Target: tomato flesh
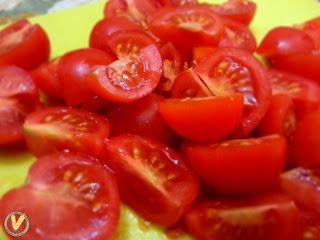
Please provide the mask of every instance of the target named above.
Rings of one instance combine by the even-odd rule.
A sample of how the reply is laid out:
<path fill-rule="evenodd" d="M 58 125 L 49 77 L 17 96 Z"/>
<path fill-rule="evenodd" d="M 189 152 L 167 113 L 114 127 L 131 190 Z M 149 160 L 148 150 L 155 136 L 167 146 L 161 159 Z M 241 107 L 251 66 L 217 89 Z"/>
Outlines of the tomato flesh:
<path fill-rule="evenodd" d="M 316 18 L 310 20 L 304 23 L 301 27 L 303 31 L 311 37 L 314 42 L 317 49 L 320 50 L 320 17 L 316 17 Z"/>

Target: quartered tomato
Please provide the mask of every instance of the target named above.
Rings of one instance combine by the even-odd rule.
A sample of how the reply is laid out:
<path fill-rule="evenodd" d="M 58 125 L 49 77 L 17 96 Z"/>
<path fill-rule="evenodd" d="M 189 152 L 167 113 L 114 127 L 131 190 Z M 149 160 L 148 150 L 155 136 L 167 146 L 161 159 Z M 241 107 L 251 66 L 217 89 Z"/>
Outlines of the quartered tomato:
<path fill-rule="evenodd" d="M 187 215 L 186 219 L 188 227 L 197 239 L 206 240 L 211 240 L 215 239 L 224 240 L 281 240 L 287 239 L 294 240 L 298 240 L 299 231 L 300 227 L 299 222 L 299 212 L 293 200 L 289 197 L 283 194 L 270 194 L 255 197 L 230 200 L 215 200 L 201 204 L 194 209 Z"/>
<path fill-rule="evenodd" d="M 218 141 L 230 135 L 234 130 L 238 128 L 242 120 L 243 104 L 243 97 L 240 95 L 234 95 L 234 96 L 200 98 L 171 99 L 167 99 L 160 103 L 159 110 L 164 119 L 173 130 L 181 136 L 191 141 L 203 142 Z"/>
<path fill-rule="evenodd" d="M 107 164 L 114 172 L 118 182 L 121 195 L 124 201 L 146 219 L 155 223 L 168 226 L 176 223 L 191 206 L 197 196 L 199 188 L 199 184 L 197 180 L 185 165 L 182 158 L 173 150 L 167 146 L 142 137 L 130 135 L 124 135 L 112 139 L 106 144 L 107 150 L 105 159 Z"/>
<path fill-rule="evenodd" d="M 213 46 L 217 45 L 224 30 L 222 20 L 217 16 L 211 12 L 208 8 L 196 6 L 191 7 L 171 8 L 165 8 L 161 9 L 151 16 L 148 24 L 149 30 L 165 42 L 170 41 L 186 51 L 195 46 Z"/>
<path fill-rule="evenodd" d="M 109 123 L 107 119 L 93 113 L 69 108 L 49 108 L 32 113 L 27 118 L 24 125 L 25 138 L 30 151 L 37 156 L 41 156 L 53 152 L 65 150 L 71 150 L 90 154 L 97 157 L 101 156 L 105 140 L 109 135 Z"/>
<path fill-rule="evenodd" d="M 60 59 L 58 58 L 49 63 L 45 63 L 40 66 L 31 72 L 32 77 L 34 81 L 38 88 L 46 94 L 51 97 L 59 98 L 63 98 L 63 89 L 62 89 L 58 75 L 58 66 Z"/>
<path fill-rule="evenodd" d="M 256 5 L 253 1 L 247 0 L 226 0 L 228 1 L 224 3 L 219 5 L 215 5 L 211 6 L 212 11 L 218 15 L 229 19 L 235 21 L 237 21 L 243 24 L 248 25 L 251 23 L 255 15 L 256 9 Z"/>
<path fill-rule="evenodd" d="M 295 112 L 295 108 L 292 99 L 289 95 L 273 95 L 271 98 L 271 102 L 267 112 L 262 120 L 259 124 L 257 131 L 260 136 L 264 136 L 268 135 L 277 134 L 284 136 L 289 140 L 290 140 L 293 133 L 297 125 L 298 120 Z"/>
<path fill-rule="evenodd" d="M 227 194 L 238 194 L 262 192 L 271 189 L 276 186 L 281 172 L 284 168 L 287 157 L 287 144 L 285 138 L 275 135 L 271 135 L 266 137 L 225 141 L 217 144 L 184 144 L 182 148 L 182 152 L 187 159 L 194 170 L 206 183 L 219 192 Z"/>
<path fill-rule="evenodd" d="M 239 93 L 244 95 L 244 102 L 245 106 L 243 119 L 237 135 L 246 136 L 256 127 L 266 112 L 269 105 L 271 92 L 271 85 L 267 78 L 265 71 L 261 64 L 249 53 L 243 50 L 231 48 L 227 48 L 223 49 L 219 49 L 210 57 L 204 59 L 194 68 L 214 96 L 230 96 Z"/>
<path fill-rule="evenodd" d="M 114 56 L 103 51 L 96 49 L 82 49 L 67 53 L 61 58 L 58 65 L 58 75 L 63 91 L 64 98 L 69 106 L 74 106 L 84 102 L 90 99 L 94 94 L 89 88 L 87 81 L 87 76 L 95 67 L 100 66 L 106 66 L 111 63 L 115 60 Z"/>
<path fill-rule="evenodd" d="M 312 39 L 304 32 L 294 28 L 290 27 L 278 27 L 273 29 L 269 32 L 267 34 L 262 41 L 258 49 L 258 53 L 265 57 L 282 56 L 293 54 L 298 54 L 309 53 L 315 50 L 315 45 Z"/>
<path fill-rule="evenodd" d="M 110 107 L 108 113 L 107 111 L 107 116 L 110 121 L 111 125 L 111 135 L 116 136 L 128 133 L 147 137 L 156 139 L 160 141 L 168 144 L 173 145 L 177 142 L 177 138 L 171 129 L 167 125 L 158 111 L 160 102 L 165 98 L 156 94 L 151 94 L 143 98 L 132 103 L 126 104 L 118 104 Z"/>
<path fill-rule="evenodd" d="M 0 32 L 0 65 L 7 65 L 9 64 L 16 65 L 27 70 L 30 70 L 38 66 L 42 63 L 47 61 L 49 57 L 50 53 L 50 45 L 48 37 L 42 27 L 36 24 L 35 25 L 31 24 L 28 20 L 20 20 L 7 27 Z"/>
<path fill-rule="evenodd" d="M 121 32 L 129 30 L 141 30 L 141 27 L 137 24 L 131 21 L 124 17 L 110 17 L 112 18 L 104 19 L 102 20 L 97 23 L 92 30 L 90 36 L 90 47 L 95 48 L 109 52 L 110 52 L 110 49 L 108 43 L 109 37 L 113 34 L 117 32 Z"/>
<path fill-rule="evenodd" d="M 315 46 L 319 51 L 320 49 L 320 17 L 316 17 L 316 18 L 310 20 L 304 23 L 301 27 L 303 31 L 311 37 L 315 44 Z"/>
<path fill-rule="evenodd" d="M 120 59 L 112 63 L 105 67 L 99 67 L 90 73 L 87 80 L 91 89 L 99 96 L 109 101 L 114 102 L 123 103 L 132 102 L 141 98 L 151 93 L 156 87 L 160 80 L 162 69 L 162 61 L 160 53 L 158 49 L 155 45 L 151 45 L 142 49 L 136 54 L 129 55 L 125 58 Z"/>
<path fill-rule="evenodd" d="M 25 186 L 11 191 L 4 196 L 0 202 L 0 218 L 2 222 L 8 214 L 14 211 L 19 211 L 24 213 L 29 217 L 31 226 L 26 234 L 19 238 L 36 240 L 49 239 L 69 239 L 78 240 L 82 239 L 93 240 L 104 240 L 109 238 L 115 231 L 119 220 L 120 210 L 120 201 L 116 181 L 113 175 L 99 164 L 91 162 L 90 157 L 85 155 L 67 154 L 63 153 L 56 155 L 49 155 L 38 160 L 33 166 L 29 175 L 29 183 Z"/>

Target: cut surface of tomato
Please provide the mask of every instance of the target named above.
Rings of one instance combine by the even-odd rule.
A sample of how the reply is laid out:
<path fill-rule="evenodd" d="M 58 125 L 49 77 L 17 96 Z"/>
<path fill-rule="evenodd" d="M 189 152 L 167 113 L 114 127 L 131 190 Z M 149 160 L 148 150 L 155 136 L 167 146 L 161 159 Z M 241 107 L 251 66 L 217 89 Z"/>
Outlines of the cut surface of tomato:
<path fill-rule="evenodd" d="M 233 131 L 237 129 L 241 123 L 243 108 L 243 97 L 240 95 L 235 95 L 233 96 L 219 97 L 197 98 L 173 99 L 167 99 L 160 103 L 159 110 L 162 116 L 169 126 L 179 135 L 191 141 L 202 142 L 212 142 L 220 140 L 230 135 Z"/>
<path fill-rule="evenodd" d="M 231 140 L 215 144 L 193 144 L 187 143 L 182 146 L 182 153 L 188 160 L 193 170 L 210 186 L 215 190 L 227 194 L 240 194 L 261 192 L 272 189 L 277 185 L 280 174 L 284 168 L 287 157 L 287 145 L 286 140 L 278 135 L 271 135 L 266 137 L 258 138 Z"/>
<path fill-rule="evenodd" d="M 129 135 L 123 135 L 112 139 L 107 144 L 106 163 L 114 172 L 118 182 L 121 195 L 125 202 L 145 218 L 155 223 L 167 226 L 176 223 L 191 206 L 198 194 L 199 184 L 196 178 L 185 165 L 183 160 L 179 154 L 167 146 L 148 139 L 137 136 Z"/>
<path fill-rule="evenodd" d="M 49 108 L 32 113 L 27 118 L 24 124 L 25 139 L 30 150 L 37 156 L 41 156 L 50 153 L 65 150 L 71 150 L 90 154 L 97 157 L 101 157 L 105 140 L 109 135 L 109 123 L 107 119 L 93 113 L 87 112 L 82 110 L 78 110 L 70 108 L 62 108 Z"/>
<path fill-rule="evenodd" d="M 310 20 L 304 23 L 303 23 L 301 27 L 303 31 L 311 37 L 315 44 L 315 46 L 319 51 L 320 49 L 320 17 L 316 17 L 316 18 Z"/>
<path fill-rule="evenodd" d="M 247 240 L 251 239 L 258 240 L 282 240 L 287 239 L 298 240 L 298 236 L 300 227 L 299 223 L 299 212 L 293 200 L 289 197 L 283 194 L 269 194 L 255 197 L 232 200 L 215 200 L 201 204 L 194 209 L 187 215 L 186 220 L 188 227 L 197 239 L 206 240 L 211 240 L 215 239 L 224 240 Z"/>

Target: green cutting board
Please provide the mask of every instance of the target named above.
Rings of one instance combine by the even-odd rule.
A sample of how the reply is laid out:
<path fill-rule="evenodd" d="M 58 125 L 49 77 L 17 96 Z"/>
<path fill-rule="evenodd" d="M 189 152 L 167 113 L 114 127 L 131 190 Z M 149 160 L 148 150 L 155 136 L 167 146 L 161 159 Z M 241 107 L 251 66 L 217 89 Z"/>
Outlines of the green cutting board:
<path fill-rule="evenodd" d="M 93 26 L 98 20 L 102 18 L 102 10 L 105 2 L 103 1 L 97 3 L 83 6 L 73 9 L 48 15 L 41 16 L 33 18 L 32 21 L 40 24 L 45 28 L 49 35 L 52 46 L 52 58 L 59 56 L 71 50 L 88 46 L 88 37 Z M 320 16 L 320 4 L 315 0 L 256 0 L 258 7 L 257 15 L 251 26 L 251 28 L 259 42 L 266 32 L 272 28 L 279 25 L 290 25 L 303 22 L 315 16 Z M 28 170 L 34 159 L 30 154 L 20 152 L 15 149 L 4 149 L 0 151 L 0 196 L 11 189 L 19 186 L 23 184 Z M 122 209 L 121 220 L 118 231 L 113 240 L 169 240 L 169 238 L 160 228 L 146 224 L 135 214 L 124 206 Z M 0 231 L 0 240 L 5 240 L 7 239 Z M 188 236 L 182 236 L 179 240 L 191 239 Z M 211 0 L 210 2 L 219 3 L 224 0 Z M 4 223 L 0 223 L 1 227 Z"/>

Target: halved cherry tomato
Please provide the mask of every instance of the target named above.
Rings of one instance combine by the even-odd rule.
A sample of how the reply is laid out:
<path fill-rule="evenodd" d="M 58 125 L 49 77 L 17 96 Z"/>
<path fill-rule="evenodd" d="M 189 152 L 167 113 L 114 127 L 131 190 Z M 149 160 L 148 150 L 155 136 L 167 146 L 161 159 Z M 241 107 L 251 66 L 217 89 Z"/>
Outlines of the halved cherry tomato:
<path fill-rule="evenodd" d="M 37 67 L 42 63 L 47 61 L 49 57 L 50 53 L 50 45 L 48 37 L 46 33 L 40 25 L 36 24 L 32 24 L 27 20 L 20 20 L 7 27 L 0 32 L 0 65 L 7 65 L 9 64 L 16 65 L 27 70 L 30 70 Z"/>
<path fill-rule="evenodd" d="M 193 60 L 196 64 L 198 63 L 205 58 L 213 54 L 214 54 L 217 49 L 218 48 L 212 47 L 196 47 L 194 48 L 193 49 Z"/>
<path fill-rule="evenodd" d="M 27 118 L 24 125 L 25 138 L 30 151 L 37 156 L 41 156 L 53 152 L 65 150 L 71 150 L 90 154 L 97 157 L 101 157 L 105 140 L 109 135 L 109 123 L 107 119 L 93 113 L 69 108 L 49 108 L 32 113 Z"/>
<path fill-rule="evenodd" d="M 299 123 L 293 136 L 291 158 L 292 162 L 297 166 L 308 167 L 313 167 L 320 166 L 320 147 L 319 149 L 320 143 L 320 111 L 316 111 L 306 115 Z"/>
<path fill-rule="evenodd" d="M 92 30 L 90 37 L 90 47 L 95 48 L 109 52 L 110 52 L 110 47 L 109 49 L 108 42 L 109 38 L 113 33 L 125 31 L 130 30 L 141 30 L 141 27 L 137 24 L 131 21 L 124 17 L 110 17 L 112 18 L 104 19 L 102 20 L 97 23 Z"/>
<path fill-rule="evenodd" d="M 303 240 L 315 240 L 320 239 L 320 214 L 313 211 L 309 211 L 304 209 L 300 211 L 301 219 L 301 225 L 302 230 L 301 231 L 301 235 L 300 239 Z"/>
<path fill-rule="evenodd" d="M 51 97 L 58 98 L 63 98 L 63 91 L 59 80 L 58 73 L 58 66 L 60 59 L 58 58 L 49 63 L 45 63 L 40 66 L 31 72 L 32 77 L 34 81 L 38 88 L 46 94 Z"/>
<path fill-rule="evenodd" d="M 165 42 L 170 41 L 186 51 L 195 46 L 213 46 L 217 45 L 223 32 L 223 24 L 221 19 L 210 11 L 209 9 L 204 7 L 192 6 L 193 7 L 170 8 L 164 8 L 158 11 L 153 15 L 151 16 L 148 24 L 149 30 Z"/>
<path fill-rule="evenodd" d="M 287 95 L 273 95 L 271 98 L 271 102 L 268 110 L 264 117 L 258 126 L 257 131 L 260 136 L 264 136 L 268 135 L 277 134 L 284 136 L 289 140 L 291 140 L 292 135 L 297 125 L 297 117 L 295 111 L 294 105 L 291 97 Z"/>
<path fill-rule="evenodd" d="M 87 78 L 90 87 L 97 95 L 109 101 L 121 103 L 133 102 L 151 93 L 156 87 L 160 80 L 162 69 L 162 60 L 158 49 L 155 45 L 151 45 L 140 50 L 138 54 L 131 54 L 126 58 L 120 59 L 105 67 L 99 67 L 89 74 L 88 79 Z"/>
<path fill-rule="evenodd" d="M 114 172 L 117 179 L 122 197 L 129 205 L 146 219 L 159 224 L 168 226 L 176 223 L 191 206 L 198 194 L 199 188 L 199 184 L 196 177 L 188 170 L 179 154 L 165 145 L 138 136 L 130 135 L 124 135 L 112 139 L 106 144 L 107 150 L 105 159 L 107 164 Z"/>
<path fill-rule="evenodd" d="M 272 91 L 273 95 L 283 94 L 289 96 L 293 99 L 297 112 L 299 116 L 303 116 L 304 114 L 316 109 L 320 104 L 320 89 L 319 85 L 308 79 L 296 75 L 272 69 L 267 72 L 268 77 L 272 84 Z"/>
<path fill-rule="evenodd" d="M 311 53 L 315 49 L 315 45 L 313 41 L 307 34 L 300 30 L 290 27 L 278 27 L 273 29 L 269 32 L 267 34 L 262 41 L 258 49 L 258 53 L 265 57 L 282 56 L 286 55 L 295 54 Z"/>
<path fill-rule="evenodd" d="M 115 60 L 114 56 L 103 51 L 96 49 L 80 49 L 68 53 L 61 58 L 58 65 L 58 76 L 63 90 L 63 94 L 66 101 L 69 106 L 74 106 L 84 102 L 90 99 L 94 94 L 89 88 L 87 81 L 87 76 L 95 67 L 100 66 L 106 66 L 111 63 Z"/>
<path fill-rule="evenodd" d="M 63 154 L 51 155 L 39 159 L 32 168 L 29 177 L 29 181 L 28 185 L 18 189 L 13 190 L 5 195 L 0 202 L 0 218 L 2 222 L 8 214 L 14 211 L 24 212 L 30 219 L 30 227 L 28 232 L 20 239 L 31 239 L 35 240 L 50 239 L 69 239 L 78 240 L 82 239 L 93 240 L 102 240 L 110 238 L 115 232 L 119 220 L 120 210 L 120 203 L 119 194 L 116 181 L 113 175 L 106 169 L 97 164 L 89 163 L 90 156 L 61 153 Z M 33 175 L 42 176 L 34 179 Z"/>
<path fill-rule="evenodd" d="M 283 239 L 297 240 L 300 232 L 299 212 L 293 200 L 289 197 L 283 194 L 269 194 L 261 196 L 231 200 L 215 200 L 201 204 L 191 211 L 186 217 L 188 227 L 197 239 L 206 240 L 212 240 L 214 239 L 221 240 L 285 240 Z"/>
<path fill-rule="evenodd" d="M 313 40 L 317 49 L 320 50 L 320 17 L 316 17 L 316 18 L 310 20 L 306 22 L 301 26 L 302 30 L 310 36 Z"/>
<path fill-rule="evenodd" d="M 185 138 L 192 141 L 203 142 L 218 141 L 230 135 L 234 130 L 238 128 L 241 123 L 243 108 L 243 97 L 240 95 L 236 95 L 232 96 L 222 97 L 198 98 L 172 99 L 165 100 L 159 104 L 159 111 L 167 123 L 176 133 Z"/>
<path fill-rule="evenodd" d="M 220 143 L 204 145 L 188 144 L 183 145 L 182 150 L 183 154 L 188 160 L 191 166 L 194 170 L 206 183 L 219 192 L 230 194 L 238 194 L 262 192 L 265 190 L 269 190 L 276 186 L 281 172 L 284 168 L 287 157 L 287 144 L 285 138 L 275 135 L 271 135 L 266 137 L 225 141 Z"/>
<path fill-rule="evenodd" d="M 227 18 L 231 20 L 239 22 L 246 25 L 249 25 L 252 21 L 256 12 L 256 5 L 253 1 L 247 0 L 226 0 L 228 1 L 224 3 L 219 5 L 215 5 L 211 6 L 212 11 L 216 14 L 223 17 Z"/>
<path fill-rule="evenodd" d="M 212 94 L 192 68 L 182 72 L 181 72 L 174 82 L 171 93 L 171 97 L 173 98 L 202 97 L 207 97 L 212 96 Z"/>
<path fill-rule="evenodd" d="M 219 43 L 219 47 L 222 48 L 226 48 L 230 47 L 242 49 L 252 53 L 256 50 L 257 46 L 256 40 L 255 38 L 248 28 L 248 27 L 240 23 L 228 19 L 224 19 L 223 21 L 225 25 L 225 32 L 221 39 Z"/>
<path fill-rule="evenodd" d="M 244 94 L 244 105 L 245 103 L 244 116 L 242 121 L 242 125 L 239 129 L 237 135 L 246 136 L 255 128 L 263 117 L 267 110 L 269 105 L 271 93 L 271 85 L 267 78 L 267 76 L 263 67 L 251 54 L 243 50 L 231 48 L 226 48 L 222 49 L 219 49 L 210 57 L 204 59 L 194 68 L 206 85 L 215 96 L 229 96 L 238 93 Z"/>
<path fill-rule="evenodd" d="M 111 124 L 111 135 L 116 136 L 128 133 L 153 138 L 170 145 L 175 145 L 177 138 L 173 132 L 164 121 L 162 117 L 158 111 L 160 102 L 165 98 L 156 94 L 151 94 L 143 98 L 132 103 L 126 104 L 120 104 L 112 106 L 106 114 Z"/>

